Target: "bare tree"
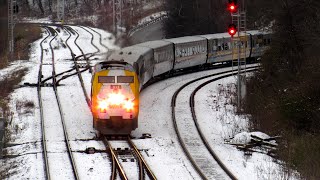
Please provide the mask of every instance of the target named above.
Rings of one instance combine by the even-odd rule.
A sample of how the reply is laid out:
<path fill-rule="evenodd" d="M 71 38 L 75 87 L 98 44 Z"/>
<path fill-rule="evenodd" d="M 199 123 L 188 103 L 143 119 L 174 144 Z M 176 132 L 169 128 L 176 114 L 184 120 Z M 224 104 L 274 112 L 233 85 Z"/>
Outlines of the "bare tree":
<path fill-rule="evenodd" d="M 40 10 L 42 15 L 44 15 L 44 11 L 42 3 L 42 1 L 40 0 L 37 1 L 38 5 L 38 6 Z"/>
<path fill-rule="evenodd" d="M 52 0 L 48 0 L 49 10 L 51 13 L 52 11 Z"/>
<path fill-rule="evenodd" d="M 30 9 L 29 1 L 27 0 L 25 0 L 25 4 L 28 10 Z"/>

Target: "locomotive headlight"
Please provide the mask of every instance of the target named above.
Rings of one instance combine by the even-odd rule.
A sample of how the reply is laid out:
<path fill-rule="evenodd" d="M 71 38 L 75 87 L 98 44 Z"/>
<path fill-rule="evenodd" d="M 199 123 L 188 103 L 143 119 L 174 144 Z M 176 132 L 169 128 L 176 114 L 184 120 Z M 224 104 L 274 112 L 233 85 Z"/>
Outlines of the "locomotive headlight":
<path fill-rule="evenodd" d="M 125 108 L 127 112 L 131 112 L 133 110 L 134 104 L 134 103 L 130 101 L 126 101 L 124 104 L 124 108 Z"/>
<path fill-rule="evenodd" d="M 108 102 L 105 100 L 100 100 L 98 103 L 98 108 L 101 110 L 106 110 L 108 105 Z"/>

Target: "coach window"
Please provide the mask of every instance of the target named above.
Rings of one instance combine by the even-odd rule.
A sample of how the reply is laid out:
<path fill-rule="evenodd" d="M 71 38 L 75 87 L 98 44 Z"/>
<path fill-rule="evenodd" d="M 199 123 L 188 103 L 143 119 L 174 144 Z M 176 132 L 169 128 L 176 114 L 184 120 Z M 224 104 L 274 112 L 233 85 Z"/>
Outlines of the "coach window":
<path fill-rule="evenodd" d="M 221 51 L 222 47 L 221 49 L 221 42 L 222 41 L 218 40 L 218 51 Z"/>
<path fill-rule="evenodd" d="M 221 51 L 225 50 L 224 49 L 224 39 L 221 39 Z"/>
<path fill-rule="evenodd" d="M 161 62 L 162 58 L 162 53 L 158 53 L 157 56 L 156 63 L 157 63 Z"/>
<path fill-rule="evenodd" d="M 175 52 L 177 52 L 177 57 L 182 57 L 182 51 L 183 50 L 179 49 Z"/>
<path fill-rule="evenodd" d="M 213 40 L 212 47 L 212 51 L 217 51 L 217 40 Z"/>
<path fill-rule="evenodd" d="M 186 55 L 186 51 L 187 50 L 183 49 L 181 51 L 181 57 L 185 57 Z"/>

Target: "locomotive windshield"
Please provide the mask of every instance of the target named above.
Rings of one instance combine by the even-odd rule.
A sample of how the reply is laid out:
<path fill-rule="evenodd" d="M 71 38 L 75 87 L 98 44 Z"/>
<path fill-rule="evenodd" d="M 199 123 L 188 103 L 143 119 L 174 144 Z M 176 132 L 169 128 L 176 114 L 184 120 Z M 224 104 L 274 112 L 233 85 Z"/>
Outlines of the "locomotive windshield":
<path fill-rule="evenodd" d="M 134 83 L 134 77 L 132 76 L 117 76 L 117 83 Z"/>
<path fill-rule="evenodd" d="M 134 76 L 117 76 L 117 82 L 114 80 L 116 79 L 115 76 L 98 76 L 98 83 L 134 83 Z"/>
<path fill-rule="evenodd" d="M 98 76 L 98 83 L 115 83 L 115 76 Z"/>

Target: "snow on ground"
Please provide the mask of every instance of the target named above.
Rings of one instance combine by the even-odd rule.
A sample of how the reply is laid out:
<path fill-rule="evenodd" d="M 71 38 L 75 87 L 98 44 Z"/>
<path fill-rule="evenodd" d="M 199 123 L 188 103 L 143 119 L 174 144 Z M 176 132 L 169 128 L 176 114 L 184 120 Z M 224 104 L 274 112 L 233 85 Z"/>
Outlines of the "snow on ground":
<path fill-rule="evenodd" d="M 164 80 L 150 86 L 141 92 L 139 122 L 139 128 L 131 134 L 136 137 L 140 137 L 144 133 L 150 133 L 153 137 L 149 139 L 136 139 L 135 142 L 158 179 L 199 179 L 198 175 L 186 158 L 177 140 L 172 123 L 170 102 L 174 91 L 184 83 L 195 78 L 221 71 L 226 69 L 218 69 L 190 74 Z M 281 179 L 283 175 L 280 166 L 269 156 L 259 153 L 253 153 L 249 158 L 229 144 L 225 144 L 225 140 L 235 136 L 236 141 L 248 136 L 248 119 L 234 115 L 234 109 L 222 87 L 234 84 L 234 78 L 227 78 L 210 84 L 197 93 L 196 100 L 196 112 L 201 126 L 212 147 L 228 167 L 241 179 Z M 6 160 L 0 160 L 1 168 L 8 169 L 9 179 L 44 179 L 43 168 L 39 107 L 36 88 L 24 87 L 15 90 L 11 95 L 12 120 L 10 125 L 11 139 L 9 143 L 14 145 L 5 149 L 9 154 L 19 156 Z M 94 139 L 94 132 L 90 110 L 87 105 L 77 76 L 73 76 L 62 81 L 57 91 L 60 97 L 68 131 L 78 170 L 82 179 L 104 179 L 110 175 L 110 168 L 109 158 L 106 153 L 98 153 L 89 155 L 82 152 L 88 147 L 94 147 L 99 150 L 104 150 L 103 143 Z M 27 67 L 29 71 L 22 82 L 36 83 L 39 69 L 40 49 L 39 40 L 32 44 L 32 55 L 30 61 L 17 61 L 5 69 L 0 71 L 1 77 L 16 68 Z M 57 73 L 65 71 L 71 68 L 73 64 L 69 50 L 62 45 L 69 34 L 61 30 L 58 40 L 54 40 Z M 63 158 L 66 154 L 62 139 L 53 136 L 55 143 L 50 140 L 51 152 L 55 160 L 50 162 L 51 167 L 62 160 L 67 161 Z M 84 53 L 90 53 L 97 50 L 90 43 L 92 36 L 82 28 L 74 27 L 81 37 L 77 42 L 80 47 L 84 49 Z M 46 124 L 46 128 L 54 134 L 58 134 L 59 129 L 55 132 L 56 121 L 61 121 L 54 108 L 46 109 L 46 118 L 52 122 Z M 93 64 L 104 59 L 108 50 L 99 43 L 99 36 L 94 32 L 94 43 L 101 51 L 94 56 Z M 103 44 L 111 49 L 118 48 L 112 44 L 115 38 L 110 38 L 111 34 L 95 28 L 97 32 L 102 33 Z M 90 88 L 91 74 L 87 71 L 82 73 L 87 91 L 90 95 Z M 34 102 L 35 108 L 30 110 L 16 105 L 20 102 Z M 78 55 L 82 54 L 72 41 L 75 37 L 74 34 L 69 41 L 71 47 Z M 50 62 L 50 52 L 45 50 L 45 62 Z M 53 179 L 59 179 L 61 170 L 56 169 Z M 45 95 L 48 101 L 55 99 L 51 93 Z M 68 174 L 61 177 L 73 179 Z M 48 76 L 50 71 L 43 75 Z M 128 174 L 136 174 L 135 171 Z M 46 44 L 45 49 L 49 50 Z M 50 90 L 50 86 L 45 89 Z"/>
<path fill-rule="evenodd" d="M 19 21 L 19 22 L 24 23 L 41 23 L 48 24 L 52 23 L 50 18 L 48 17 L 38 19 L 40 18 L 36 18 L 24 17 L 24 18 Z"/>
<path fill-rule="evenodd" d="M 177 140 L 173 127 L 171 116 L 171 99 L 175 90 L 183 84 L 193 79 L 227 69 L 218 69 L 190 74 L 181 77 L 171 78 L 152 85 L 144 90 L 141 94 L 139 121 L 139 128 L 133 132 L 134 136 L 139 137 L 143 133 L 150 133 L 153 138 L 146 141 L 145 139 L 135 141 L 140 149 L 145 150 L 143 154 L 150 165 L 151 163 L 156 175 L 160 179 L 171 179 L 190 178 L 194 178 L 198 179 L 197 175 L 184 155 Z M 269 156 L 264 154 L 254 153 L 250 156 L 245 156 L 243 152 L 228 144 L 225 144 L 225 140 L 227 140 L 241 132 L 248 132 L 248 119 L 235 115 L 234 110 L 231 104 L 224 106 L 226 102 L 225 94 L 219 94 L 221 86 L 231 85 L 235 83 L 235 77 L 220 80 L 202 88 L 196 95 L 196 104 L 195 106 L 198 119 L 206 137 L 209 141 L 213 150 L 219 155 L 222 160 L 236 175 L 240 179 L 282 179 L 283 175 L 281 166 Z M 174 165 L 175 173 L 170 173 Z M 164 169 L 170 169 L 165 174 Z"/>
<path fill-rule="evenodd" d="M 1 160 L 1 167 L 11 169 L 12 163 L 16 162 L 23 165 L 21 168 L 15 168 L 8 172 L 10 178 L 19 179 L 23 178 L 30 179 L 44 179 L 42 153 L 40 117 L 39 106 L 37 96 L 37 89 L 34 87 L 23 87 L 15 90 L 11 95 L 11 102 L 10 106 L 13 111 L 12 120 L 10 126 L 11 140 L 8 142 L 15 145 L 6 149 L 9 155 L 20 155 L 7 161 Z M 80 173 L 80 176 L 86 179 L 101 179 L 107 176 L 110 171 L 110 166 L 105 153 L 99 153 L 92 155 L 88 155 L 83 152 L 86 147 L 95 147 L 103 150 L 104 146 L 102 143 L 92 140 L 95 135 L 92 126 L 92 117 L 85 101 L 77 75 L 61 81 L 62 86 L 58 86 L 58 93 L 61 98 L 64 116 L 67 120 L 66 124 L 70 138 L 73 151 L 77 151 L 74 155 L 76 158 L 77 167 Z M 72 174 L 65 171 L 70 168 L 69 164 L 65 162 L 68 158 L 66 152 L 63 138 L 61 122 L 56 106 L 55 96 L 51 87 L 42 88 L 43 105 L 46 106 L 44 111 L 45 119 L 45 128 L 47 133 L 50 171 L 53 175 L 53 179 L 61 179 L 72 178 Z M 0 72 L 2 76 L 8 73 L 14 69 L 18 69 L 22 67 L 27 67 L 29 71 L 22 82 L 37 83 L 40 60 L 40 39 L 32 45 L 31 58 L 29 61 L 18 61 Z M 56 74 L 63 72 L 72 68 L 74 64 L 70 61 L 71 57 L 70 50 L 63 46 L 69 34 L 62 30 L 56 39 L 52 40 L 55 56 Z M 43 80 L 51 75 L 51 52 L 48 44 L 52 37 L 49 37 L 44 44 L 44 53 Z M 90 43 L 92 36 L 88 33 L 80 28 L 76 28 L 80 33 L 82 38 L 78 41 L 82 48 L 92 50 Z M 34 103 L 35 107 L 31 112 L 27 111 L 22 108 L 16 109 L 18 102 L 30 102 Z M 102 42 L 106 42 L 110 38 L 111 34 L 100 30 L 97 31 L 102 34 Z M 103 51 L 100 55 L 96 55 L 96 59 L 103 60 L 107 49 L 100 45 L 99 50 Z M 100 40 L 97 34 L 94 40 L 94 44 L 99 46 Z M 116 47 L 108 41 L 105 45 L 109 48 Z M 80 55 L 78 48 L 73 44 L 72 49 Z M 90 73 L 86 71 L 87 77 L 91 77 Z M 46 36 L 47 32 L 43 32 L 43 38 Z M 72 36 L 71 42 L 76 36 Z"/>

